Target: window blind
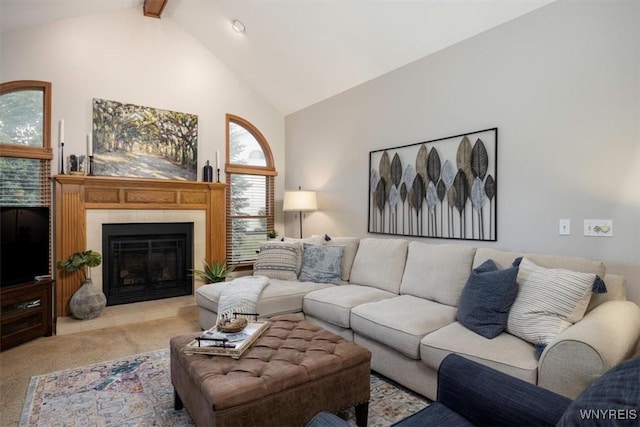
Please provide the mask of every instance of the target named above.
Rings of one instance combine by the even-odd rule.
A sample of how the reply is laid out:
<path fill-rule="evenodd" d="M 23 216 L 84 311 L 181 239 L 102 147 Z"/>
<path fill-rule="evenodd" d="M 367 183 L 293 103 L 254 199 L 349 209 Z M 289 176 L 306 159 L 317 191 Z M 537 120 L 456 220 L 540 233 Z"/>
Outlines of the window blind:
<path fill-rule="evenodd" d="M 44 159 L 35 159 L 12 157 L 0 157 L 0 206 L 38 206 L 51 207 L 51 184 L 50 180 L 51 174 L 50 167 L 51 161 Z"/>
<path fill-rule="evenodd" d="M 227 232 L 228 239 L 227 258 L 233 263 L 240 263 L 255 260 L 260 243 L 267 239 L 267 231 L 273 227 L 273 215 L 269 207 L 269 201 L 273 193 L 273 178 L 269 176 L 242 174 L 228 174 L 229 190 Z"/>

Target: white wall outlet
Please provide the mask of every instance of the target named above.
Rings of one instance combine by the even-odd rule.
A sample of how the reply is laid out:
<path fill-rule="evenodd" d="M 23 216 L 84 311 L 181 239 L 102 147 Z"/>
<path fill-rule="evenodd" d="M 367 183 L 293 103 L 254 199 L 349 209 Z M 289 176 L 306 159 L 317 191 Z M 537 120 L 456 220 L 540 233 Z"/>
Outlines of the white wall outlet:
<path fill-rule="evenodd" d="M 613 237 L 613 229 L 612 220 L 592 219 L 584 219 L 584 236 L 607 237 Z"/>
<path fill-rule="evenodd" d="M 562 235 L 570 235 L 570 219 L 560 219 L 559 222 L 559 234 Z"/>

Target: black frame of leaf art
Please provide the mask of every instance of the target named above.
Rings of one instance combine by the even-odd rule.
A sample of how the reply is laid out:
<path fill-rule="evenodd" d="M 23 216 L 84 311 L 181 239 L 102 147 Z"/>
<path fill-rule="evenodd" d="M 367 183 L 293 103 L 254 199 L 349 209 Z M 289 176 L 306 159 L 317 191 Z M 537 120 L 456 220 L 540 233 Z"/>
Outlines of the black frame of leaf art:
<path fill-rule="evenodd" d="M 403 236 L 468 240 L 497 241 L 497 159 L 498 131 L 496 127 L 418 143 L 371 151 L 369 157 L 368 233 L 399 235 Z"/>

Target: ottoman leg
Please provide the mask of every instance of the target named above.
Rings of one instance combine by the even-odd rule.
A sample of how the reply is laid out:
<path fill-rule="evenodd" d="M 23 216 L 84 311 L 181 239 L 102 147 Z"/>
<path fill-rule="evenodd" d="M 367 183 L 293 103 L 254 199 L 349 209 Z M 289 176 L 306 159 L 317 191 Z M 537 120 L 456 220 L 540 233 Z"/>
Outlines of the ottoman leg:
<path fill-rule="evenodd" d="M 368 418 L 368 412 L 369 402 L 365 402 L 365 403 L 360 404 L 355 407 L 356 422 L 359 427 L 365 427 L 367 426 Z"/>
<path fill-rule="evenodd" d="M 178 393 L 174 387 L 174 406 L 175 410 L 182 410 L 184 407 L 184 405 Z"/>

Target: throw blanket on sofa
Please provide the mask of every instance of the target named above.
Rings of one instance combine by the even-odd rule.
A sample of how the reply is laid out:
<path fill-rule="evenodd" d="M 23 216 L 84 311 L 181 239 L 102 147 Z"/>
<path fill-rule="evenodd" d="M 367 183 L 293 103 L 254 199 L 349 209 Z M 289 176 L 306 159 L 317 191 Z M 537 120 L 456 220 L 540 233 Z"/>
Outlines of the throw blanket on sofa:
<path fill-rule="evenodd" d="M 258 300 L 264 287 L 268 285 L 269 279 L 264 276 L 242 276 L 231 281 L 227 285 L 221 292 L 218 307 L 218 316 L 235 312 L 250 313 L 255 313 Z"/>

